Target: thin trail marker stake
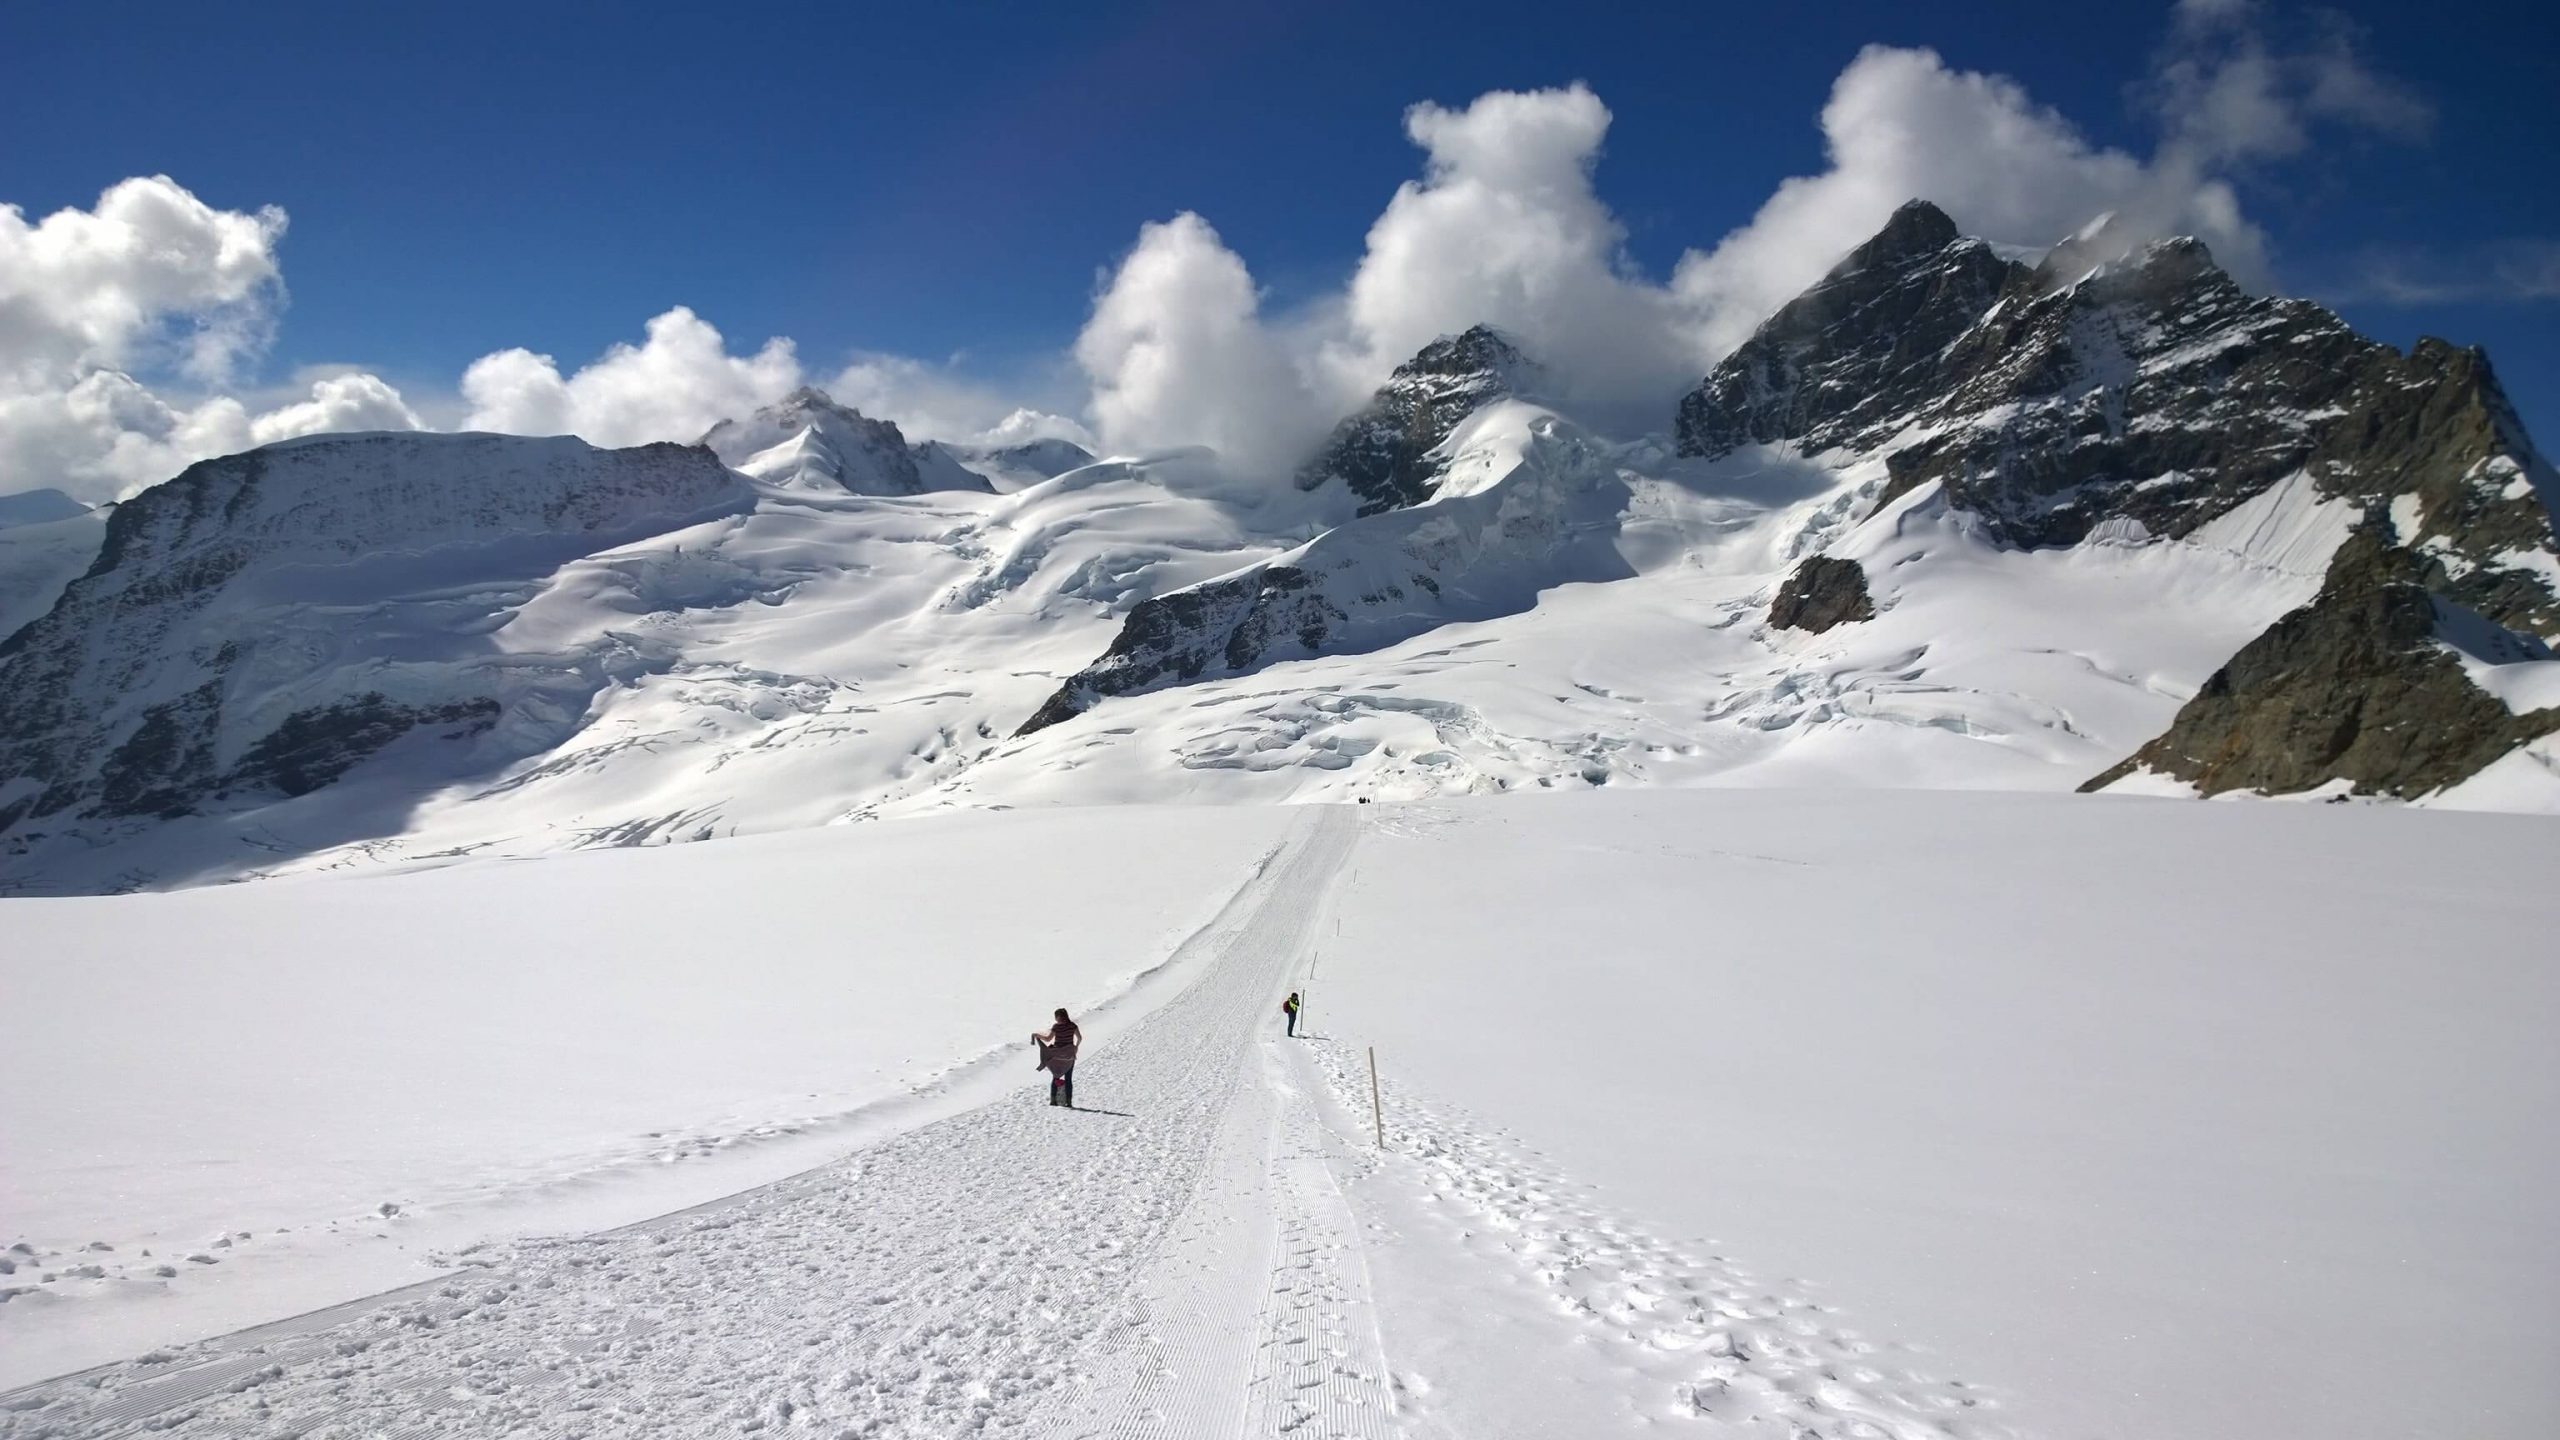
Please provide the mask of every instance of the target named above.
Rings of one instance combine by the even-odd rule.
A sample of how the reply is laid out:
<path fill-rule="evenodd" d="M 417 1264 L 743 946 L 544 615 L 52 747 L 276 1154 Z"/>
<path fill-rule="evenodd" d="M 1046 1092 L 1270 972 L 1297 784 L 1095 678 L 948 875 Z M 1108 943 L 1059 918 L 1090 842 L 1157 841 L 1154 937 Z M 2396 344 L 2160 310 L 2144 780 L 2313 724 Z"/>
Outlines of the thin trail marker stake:
<path fill-rule="evenodd" d="M 1383 1133 L 1382 1110 L 1374 1046 L 1370 1046 L 1368 1052 L 1373 1104 L 1373 1125 L 1378 1148 L 1383 1149 Z"/>

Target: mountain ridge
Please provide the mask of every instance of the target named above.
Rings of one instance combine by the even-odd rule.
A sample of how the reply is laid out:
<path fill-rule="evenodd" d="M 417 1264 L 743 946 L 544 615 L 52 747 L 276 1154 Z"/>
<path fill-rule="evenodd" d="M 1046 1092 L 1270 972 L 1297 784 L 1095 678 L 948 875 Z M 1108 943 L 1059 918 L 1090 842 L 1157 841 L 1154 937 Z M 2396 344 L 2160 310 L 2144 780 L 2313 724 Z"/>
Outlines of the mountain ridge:
<path fill-rule="evenodd" d="M 2551 543 L 2551 477 L 2479 353 L 2429 341 L 2404 354 L 2362 338 L 2318 306 L 2243 294 L 2192 241 L 2115 249 L 2103 226 L 2031 267 L 1912 204 L 1699 381 L 1662 439 L 1596 436 L 1546 399 L 1545 371 L 1501 331 L 1474 326 L 1420 350 L 1282 486 L 1251 483 L 1196 451 L 1100 460 L 1060 441 L 1006 450 L 921 441 L 809 389 L 681 445 L 601 452 L 569 438 L 320 436 L 209 462 L 103 516 L 0 532 L 0 596 L 59 597 L 0 645 L 0 889 L 129 888 L 345 864 L 651 842 L 1005 804 L 1412 797 L 1557 785 L 1914 784 L 2072 788 L 2137 756 L 2191 752 L 2185 705 L 2257 645 L 2300 656 L 2300 694 L 2355 694 L 2370 657 L 2434 653 L 2319 595 L 2360 529 L 2397 548 L 2433 612 L 2514 639 L 2379 696 L 2357 719 L 2371 734 L 2545 694 L 2560 555 Z M 2371 766 L 2304 738 L 2245 772 L 2271 787 L 2560 811 L 2553 737 L 2500 721 L 2451 765 Z M 2307 605 L 2327 639 L 2282 651 Z"/>

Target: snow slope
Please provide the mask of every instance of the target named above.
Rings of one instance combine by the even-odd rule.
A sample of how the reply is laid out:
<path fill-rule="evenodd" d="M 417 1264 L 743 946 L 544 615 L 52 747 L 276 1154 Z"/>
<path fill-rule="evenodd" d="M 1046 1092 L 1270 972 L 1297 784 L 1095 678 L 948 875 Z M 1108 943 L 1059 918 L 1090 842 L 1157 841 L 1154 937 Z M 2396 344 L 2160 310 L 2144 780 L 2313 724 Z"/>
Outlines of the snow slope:
<path fill-rule="evenodd" d="M 0 1384 L 261 1320 L 430 1273 L 430 1253 L 530 1232 L 616 1223 L 720 1194 L 842 1151 L 891 1099 L 949 1087 L 951 1067 L 996 1050 L 1011 1083 L 1017 1042 L 1058 1004 L 1082 1007 L 1123 992 L 1204 922 L 1285 830 L 1285 813 L 1130 810 L 973 817 L 516 865 L 487 863 L 382 880 L 302 880 L 164 896 L 0 902 L 0 978 L 11 1038 L 0 1050 L 0 1242 L 30 1244 L 0 1315 Z"/>
<path fill-rule="evenodd" d="M 151 687 L 104 716 L 66 710 L 108 739 L 79 753 L 91 767 L 147 701 L 210 682 L 220 710 L 205 727 L 203 777 L 187 791 L 196 813 L 93 820 L 41 815 L 12 831 L 0 886 L 94 892 L 485 853 L 524 855 L 825 825 L 933 786 L 1108 641 L 1113 609 L 1269 553 L 1263 520 L 1289 534 L 1300 498 L 1242 494 L 1196 456 L 1179 454 L 1098 464 L 1001 496 L 981 491 L 878 497 L 760 485 L 721 470 L 737 491 L 726 513 L 535 564 L 498 565 L 485 546 L 461 545 L 340 565 L 252 567 L 184 601 L 119 607 L 100 624 L 174 631 L 190 643 L 150 655 Z M 333 784 L 295 795 L 224 778 L 295 708 L 383 692 L 402 705 L 488 707 L 473 727 L 427 726 L 356 762 Z M 115 663 L 114 636 L 101 633 L 62 662 L 96 672 Z M 623 452 L 587 452 L 574 441 L 540 441 L 598 468 Z M 333 550 L 364 549 L 361 535 L 323 540 Z M 408 479 L 427 488 L 454 477 L 422 472 Z"/>
<path fill-rule="evenodd" d="M 1090 913 L 1165 967 L 1093 1028 L 1072 1113 L 1042 1105 L 1026 1047 L 875 1124 L 822 1136 L 851 1154 L 726 1200 L 582 1236 L 518 1225 L 438 1247 L 452 1274 L 388 1295 L 0 1396 L 0 1435 L 291 1430 L 316 1436 L 554 1432 L 1441 1437 L 1782 1434 L 1816 1437 L 2539 1435 L 2553 1403 L 2552 1210 L 2520 1202 L 2560 1181 L 2547 1115 L 2560 1098 L 2560 973 L 2545 957 L 2557 841 L 2544 821 L 2369 807 L 2193 805 L 2082 796 L 1799 791 L 1599 794 L 1434 804 L 989 816 L 813 837 L 164 897 L 0 903 L 6 917 L 60 911 L 147 940 L 161 913 L 390 893 L 418 954 L 475 924 L 468 907 L 396 897 L 543 891 L 588 899 L 716 893 L 723 938 L 753 930 L 759 880 L 925 846 L 905 877 L 995 874 L 1069 901 L 930 919 L 1012 958 L 966 951 L 967 1019 L 913 980 L 891 981 L 842 1028 L 956 1056 L 1019 1013 L 1026 975 Z M 23 1255 L 4 1309 L 13 1366 L 24 1338 L 145 1316 L 292 1237 L 237 1237 L 168 1281 L 74 1275 L 126 1252 Z M 319 1039 L 303 1084 L 402 1091 L 435 1080 Z M 195 992 L 233 1014 L 290 992 L 305 970 L 275 957 L 220 970 Z M 633 988 L 623 1030 L 682 1022 L 736 966 Z M 1092 882 L 1091 853 L 1145 832 L 1166 875 L 1118 898 Z M 615 1061 L 566 1044 L 504 1062 L 578 1097 Z M 811 993 L 789 967 L 748 966 L 787 1054 Z M 109 1001 L 48 1011 L 61 1045 L 112 1044 L 131 1022 Z M 754 1113 L 705 1066 L 645 1083 L 670 1111 L 688 1094 Z M 63 1165 L 39 1192 L 110 1214 L 115 1179 Z M 1369 1047 L 1384 1072 L 1385 1151 L 1367 1138 Z M 1312 1037 L 1279 1039 L 1276 999 L 1304 991 Z M 113 1070 L 93 1078 L 111 1117 L 143 1109 Z M 806 1116 L 801 1082 L 775 1080 L 768 1118 Z M 367 1227 L 416 1238 L 439 1223 L 433 1206 Z M 289 1109 L 263 1121 L 280 1150 L 294 1144 Z M 593 1188 L 634 1196 L 631 1166 Z"/>
<path fill-rule="evenodd" d="M 2546 821 L 2355 808 L 2235 806 L 1995 795 L 1649 793 L 1387 808 L 1374 816 L 1311 993 L 1314 1028 L 1380 1053 L 1392 1158 L 1362 1190 L 1395 1235 L 1377 1247 L 1378 1300 L 1396 1362 L 1436 1372 L 1456 1434 L 1503 1433 L 1519 1374 L 1565 1333 L 1588 1333 L 1632 1373 L 1614 1400 L 1629 1426 L 1700 1375 L 1714 1322 L 1675 1324 L 1662 1275 L 1574 1257 L 1629 1223 L 1710 1269 L 1704 1251 L 1760 1277 L 1752 1292 L 1845 1312 L 1867 1339 L 1926 1345 L 1932 1367 L 1993 1385 L 1999 1418 L 2032 1436 L 2534 1436 L 2560 1401 L 2560 1311 L 2552 1307 L 2560 1211 L 2534 1200 L 2558 1186 L 2560 971 L 2550 947 L 2560 835 Z M 1519 1271 L 1592 1315 L 1497 1342 L 1451 1315 L 1485 1301 L 1483 1267 Z M 1737 1376 L 1698 1407 L 1726 1420 L 1817 1415 Z M 1890 1347 L 1832 1371 L 1907 1365 Z"/>

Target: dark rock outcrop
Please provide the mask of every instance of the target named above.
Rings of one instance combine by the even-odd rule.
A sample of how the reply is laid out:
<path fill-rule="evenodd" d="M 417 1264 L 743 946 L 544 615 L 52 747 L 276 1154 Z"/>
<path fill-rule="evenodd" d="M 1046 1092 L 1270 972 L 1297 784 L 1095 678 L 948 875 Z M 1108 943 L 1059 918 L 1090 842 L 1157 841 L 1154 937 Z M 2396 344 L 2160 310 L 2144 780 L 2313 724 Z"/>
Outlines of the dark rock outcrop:
<path fill-rule="evenodd" d="M 223 781 L 223 791 L 268 791 L 290 797 L 306 794 L 335 782 L 347 771 L 411 731 L 424 727 L 447 727 L 444 738 L 464 738 L 487 731 L 503 709 L 496 700 L 485 697 L 434 705 L 401 705 L 376 691 L 292 713 L 247 750 Z"/>
<path fill-rule="evenodd" d="M 1363 409 L 1340 422 L 1319 452 L 1301 467 L 1295 483 L 1308 491 L 1339 479 L 1358 498 L 1360 516 L 1416 505 L 1429 498 L 1438 473 L 1426 458 L 1468 416 L 1489 402 L 1519 393 L 1535 384 L 1536 368 L 1504 335 L 1480 324 L 1456 336 L 1436 340 L 1398 368 Z"/>
<path fill-rule="evenodd" d="M 1097 701 L 1320 655 L 1348 654 L 1392 644 L 1450 621 L 1488 618 L 1527 609 L 1554 584 L 1616 580 L 1633 572 L 1615 542 L 1630 493 L 1609 451 L 1550 417 L 1534 421 L 1517 466 L 1478 490 L 1440 494 L 1429 504 L 1355 518 L 1279 559 L 1139 603 L 1105 654 L 1061 685 L 1017 733 L 1031 733 L 1090 709 Z"/>
<path fill-rule="evenodd" d="M 1275 646 L 1294 646 L 1294 655 L 1319 654 L 1333 627 L 1349 618 L 1341 608 L 1328 601 L 1304 569 L 1274 564 L 1143 601 L 1134 608 L 1108 650 L 1054 693 L 1015 733 L 1025 736 L 1080 714 L 1099 699 L 1193 681 L 1215 668 L 1223 673 L 1249 670 L 1273 657 Z"/>
<path fill-rule="evenodd" d="M 2458 634 L 2476 649 L 2502 649 L 2491 660 L 2548 658 L 2549 651 L 2533 638 L 2497 631 L 2429 594 L 2430 564 L 2366 528 L 2341 547 L 2316 599 L 2278 620 L 2215 673 L 2160 737 L 2080 788 L 2099 790 L 2142 768 L 2189 782 L 2208 795 L 2235 789 L 2277 794 L 2306 791 L 2343 778 L 2358 792 L 2413 799 L 2461 781 L 2528 740 L 2560 730 L 2560 708 L 2517 714 L 2473 682 L 2443 641 Z"/>
<path fill-rule="evenodd" d="M 1898 210 L 1883 230 L 1848 256 L 1818 284 L 1783 307 L 1680 403 L 1675 433 L 1682 454 L 1718 456 L 1744 444 L 1796 441 L 1809 453 L 1840 447 L 1867 448 L 1889 438 L 1942 384 L 1940 354 L 1978 321 L 2026 272 L 1982 242 L 1962 237 L 1943 210 L 1916 200 Z"/>
<path fill-rule="evenodd" d="M 1813 633 L 1824 632 L 1840 624 L 1868 620 L 1875 614 L 1862 566 L 1853 560 L 1817 555 L 1805 559 L 1781 586 L 1771 606 L 1769 622 L 1773 627 L 1798 629 Z"/>
<path fill-rule="evenodd" d="M 2316 303 L 2246 295 L 2193 239 L 2159 242 L 2092 269 L 2065 255 L 2036 270 L 2001 259 L 1928 206 L 1914 203 L 1812 290 L 1782 309 L 1681 403 L 1677 437 L 1684 454 L 1716 456 L 1748 443 L 1788 442 L 1808 452 L 1837 448 L 1883 452 L 1889 473 L 1877 506 L 1934 481 L 1949 504 L 1979 517 L 1992 537 L 2021 548 L 2076 544 L 2103 522 L 2134 521 L 2151 537 L 2181 537 L 2296 474 L 2375 513 L 2413 496 L 2420 525 L 2402 538 L 2430 559 L 2432 589 L 2513 629 L 2560 636 L 2560 595 L 2538 568 L 2513 564 L 2514 552 L 2552 553 L 2554 477 L 2530 444 L 2481 352 L 2426 339 L 2407 354 L 2362 337 Z"/>

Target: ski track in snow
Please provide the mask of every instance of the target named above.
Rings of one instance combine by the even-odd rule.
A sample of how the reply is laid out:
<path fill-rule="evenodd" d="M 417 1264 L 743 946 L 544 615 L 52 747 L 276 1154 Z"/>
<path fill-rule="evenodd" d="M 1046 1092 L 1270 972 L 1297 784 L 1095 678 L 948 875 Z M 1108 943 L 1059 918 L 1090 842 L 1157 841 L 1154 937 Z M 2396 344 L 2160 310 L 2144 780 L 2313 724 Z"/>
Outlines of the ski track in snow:
<path fill-rule="evenodd" d="M 866 1437 L 1163 1433 L 1378 1437 L 1397 1433 L 1348 1208 L 1325 1167 L 1321 1127 L 1303 1088 L 1286 1083 L 1270 1037 L 1278 995 L 1304 958 L 1358 824 L 1345 809 L 1311 809 L 1289 853 L 1248 882 L 1200 936 L 1196 981 L 1117 1040 L 1093 1046 L 1079 1074 L 1083 1111 L 1054 1111 L 1027 1063 L 1022 1094 L 924 1127 L 789 1180 L 612 1232 L 492 1248 L 463 1257 L 468 1273 L 0 1396 L 0 1436 L 241 1435 L 359 1436 L 816 1434 Z"/>
<path fill-rule="evenodd" d="M 1642 1232 L 1520 1145 L 1445 1102 L 1418 1100 L 1398 1084 L 1383 1089 L 1384 1156 L 1342 1166 L 1357 1193 L 1410 1202 L 1439 1217 L 1437 1243 L 1456 1246 L 1472 1264 L 1519 1269 L 1625 1372 L 1660 1387 L 1658 1397 L 1635 1397 L 1655 1414 L 1717 1422 L 1712 1433 L 1783 1440 L 2014 1440 L 2017 1432 L 1997 1418 L 2001 1397 L 1963 1381 L 1938 1381 L 1916 1366 L 1916 1349 L 1863 1335 L 1804 1292 L 1802 1281 L 1767 1282 L 1722 1255 L 1701 1256 Z M 1338 1114 L 1365 1113 L 1371 1103 L 1366 1062 L 1354 1048 L 1319 1039 L 1306 1048 Z"/>

